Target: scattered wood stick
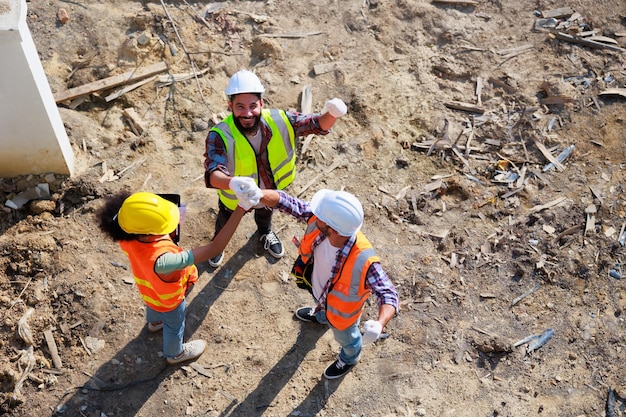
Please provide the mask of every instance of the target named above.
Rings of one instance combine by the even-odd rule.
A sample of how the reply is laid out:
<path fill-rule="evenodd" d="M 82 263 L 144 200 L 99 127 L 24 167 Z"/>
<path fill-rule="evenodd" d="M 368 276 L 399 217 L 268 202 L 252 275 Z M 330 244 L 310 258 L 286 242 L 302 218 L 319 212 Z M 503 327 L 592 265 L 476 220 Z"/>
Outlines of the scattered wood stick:
<path fill-rule="evenodd" d="M 512 307 L 519 303 L 522 300 L 536 291 L 540 288 L 540 284 L 537 284 L 532 288 L 516 298 L 512 301 L 511 306 Z"/>
<path fill-rule="evenodd" d="M 622 52 L 626 52 L 626 49 L 613 45 L 595 41 L 577 37 L 578 36 L 571 35 L 561 32 L 556 32 L 549 34 L 550 37 L 569 42 L 586 46 L 594 48 L 603 49 L 608 49 L 614 51 Z"/>
<path fill-rule="evenodd" d="M 298 196 L 302 195 L 306 190 L 318 181 L 320 177 L 328 175 L 331 172 L 335 169 L 344 164 L 344 162 L 341 158 L 337 158 L 333 163 L 333 164 L 326 169 L 321 173 L 316 176 L 299 191 L 297 195 Z"/>
<path fill-rule="evenodd" d="M 496 335 L 492 333 L 482 329 L 475 326 L 472 326 L 471 329 L 476 331 L 482 334 L 492 337 L 496 338 Z"/>
<path fill-rule="evenodd" d="M 452 101 L 450 102 L 445 103 L 445 106 L 449 108 L 468 112 L 482 114 L 486 111 L 481 107 L 473 104 L 460 102 L 458 101 Z"/>
<path fill-rule="evenodd" d="M 105 101 L 108 102 L 118 98 L 124 94 L 135 89 L 155 80 L 157 76 L 153 76 L 139 81 L 130 85 L 127 85 L 115 90 L 114 92 L 110 94 L 105 97 Z"/>
<path fill-rule="evenodd" d="M 560 171 L 564 171 L 564 167 L 563 166 L 546 148 L 544 144 L 537 140 L 533 141 L 537 147 L 546 158 L 547 159 L 554 165 L 556 169 Z"/>
<path fill-rule="evenodd" d="M 93 93 L 112 88 L 150 76 L 167 70 L 167 64 L 162 61 L 149 65 L 144 68 L 136 68 L 130 71 L 86 84 L 57 93 L 54 97 L 56 103 L 67 101 Z"/>
<path fill-rule="evenodd" d="M 467 5 L 476 6 L 480 4 L 478 1 L 468 0 L 432 0 L 432 3 L 448 4 L 457 5 Z"/>
<path fill-rule="evenodd" d="M 568 235 L 572 234 L 579 230 L 583 228 L 583 223 L 576 225 L 565 230 L 555 237 L 554 241 L 557 242 L 565 236 Z"/>
<path fill-rule="evenodd" d="M 61 359 L 58 353 L 58 349 L 51 330 L 44 331 L 44 336 L 54 364 L 55 368 L 60 369 L 63 367 Z"/>
<path fill-rule="evenodd" d="M 291 39 L 300 38 L 304 38 L 319 35 L 324 33 L 320 31 L 313 31 L 315 32 L 295 33 L 287 33 L 279 34 L 265 33 L 256 35 L 256 37 L 279 38 L 293 38 Z"/>
<path fill-rule="evenodd" d="M 538 205 L 531 208 L 529 212 L 532 213 L 538 212 L 543 210 L 549 208 L 553 207 L 561 203 L 567 199 L 566 197 L 560 197 L 552 201 L 542 205 Z"/>

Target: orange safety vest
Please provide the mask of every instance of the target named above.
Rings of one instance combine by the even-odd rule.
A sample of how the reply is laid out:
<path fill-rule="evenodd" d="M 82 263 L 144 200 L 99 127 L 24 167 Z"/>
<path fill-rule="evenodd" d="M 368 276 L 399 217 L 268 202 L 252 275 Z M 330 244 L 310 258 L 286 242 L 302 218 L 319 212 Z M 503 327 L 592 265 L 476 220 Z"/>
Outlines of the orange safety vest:
<path fill-rule="evenodd" d="M 326 317 L 330 324 L 338 330 L 344 330 L 357 322 L 364 308 L 365 302 L 372 292 L 366 286 L 366 276 L 371 264 L 380 261 L 368 239 L 361 232 L 357 232 L 357 238 L 347 257 L 344 261 L 337 275 L 332 279 L 326 300 Z M 316 216 L 312 216 L 308 221 L 308 225 L 298 250 L 301 261 L 306 264 L 312 256 L 312 244 L 321 231 L 315 226 Z"/>
<path fill-rule="evenodd" d="M 149 307 L 159 312 L 167 312 L 176 309 L 184 299 L 188 286 L 196 283 L 198 276 L 197 266 L 193 265 L 174 271 L 165 277 L 168 281 L 163 280 L 153 269 L 159 256 L 167 252 L 179 253 L 184 250 L 168 239 L 164 239 L 151 242 L 141 242 L 137 240 L 119 241 L 120 246 L 129 258 L 135 281 L 142 298 Z"/>

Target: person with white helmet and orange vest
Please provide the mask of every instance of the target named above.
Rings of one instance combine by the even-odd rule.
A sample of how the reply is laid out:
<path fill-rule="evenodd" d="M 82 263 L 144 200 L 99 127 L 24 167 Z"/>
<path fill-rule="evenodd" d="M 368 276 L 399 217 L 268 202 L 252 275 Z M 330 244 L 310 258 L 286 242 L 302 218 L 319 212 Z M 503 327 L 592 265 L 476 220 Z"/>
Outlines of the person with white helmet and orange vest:
<path fill-rule="evenodd" d="M 219 233 L 210 244 L 183 251 L 172 239 L 172 234 L 178 227 L 181 217 L 178 206 L 159 195 L 147 192 L 130 193 L 124 190 L 107 198 L 96 214 L 100 229 L 118 243 L 129 259 L 135 282 L 146 307 L 146 317 L 149 332 L 163 331 L 163 354 L 168 364 L 174 364 L 195 359 L 201 355 L 206 348 L 206 342 L 202 340 L 195 340 L 183 343 L 186 309 L 185 298 L 197 281 L 198 273 L 195 263 L 206 261 L 220 253 L 228 243 L 243 216 L 250 207 L 243 205 L 238 207 Z M 253 187 L 245 197 L 249 200 L 255 198 L 255 191 Z"/>
<path fill-rule="evenodd" d="M 273 109 L 266 109 L 263 97 L 265 89 L 258 77 L 252 71 L 240 70 L 231 77 L 225 91 L 231 114 L 211 129 L 206 138 L 204 158 L 205 186 L 218 189 L 219 199 L 219 207 L 215 225 L 215 234 L 219 232 L 237 205 L 238 192 L 248 192 L 246 183 L 232 177 L 249 177 L 262 189 L 284 189 L 294 180 L 296 173 L 296 160 L 297 138 L 311 134 L 326 135 L 339 117 L 346 115 L 347 107 L 343 101 L 337 98 L 328 101 L 320 114 L 305 115 L 300 113 Z M 261 202 L 254 205 L 254 216 L 260 238 L 269 254 L 275 258 L 284 257 L 284 249 L 281 241 L 272 230 L 272 211 L 267 209 Z M 213 268 L 222 264 L 223 253 L 208 261 Z"/>
<path fill-rule="evenodd" d="M 383 329 L 399 310 L 399 300 L 397 291 L 380 264 L 380 260 L 369 241 L 360 230 L 363 223 L 363 208 L 358 199 L 348 192 L 323 189 L 315 193 L 311 201 L 307 202 L 289 195 L 282 191 L 264 190 L 260 202 L 269 207 L 274 207 L 308 224 L 302 240 L 297 242 L 299 255 L 294 264 L 292 272 L 299 287 L 308 289 L 316 301 L 316 306 L 296 309 L 295 315 L 299 320 L 329 326 L 341 348 L 338 358 L 326 368 L 323 374 L 328 380 L 344 376 L 359 361 L 363 344 L 373 343 L 380 337 Z M 358 327 L 367 299 L 372 293 L 377 297 L 378 313 L 376 319 L 367 320 L 363 325 L 363 335 Z"/>

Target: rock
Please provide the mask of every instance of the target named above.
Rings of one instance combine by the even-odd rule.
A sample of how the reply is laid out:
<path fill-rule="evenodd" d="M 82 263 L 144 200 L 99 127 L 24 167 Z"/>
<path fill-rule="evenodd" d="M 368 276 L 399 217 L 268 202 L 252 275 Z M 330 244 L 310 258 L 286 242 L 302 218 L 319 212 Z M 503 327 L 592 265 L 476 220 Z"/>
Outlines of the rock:
<path fill-rule="evenodd" d="M 67 11 L 63 8 L 62 8 L 58 10 L 57 15 L 58 21 L 62 24 L 66 24 L 69 20 L 69 16 Z"/>
<path fill-rule="evenodd" d="M 51 200 L 35 200 L 30 203 L 29 207 L 30 211 L 34 214 L 40 214 L 44 212 L 53 212 L 56 208 L 56 203 Z"/>

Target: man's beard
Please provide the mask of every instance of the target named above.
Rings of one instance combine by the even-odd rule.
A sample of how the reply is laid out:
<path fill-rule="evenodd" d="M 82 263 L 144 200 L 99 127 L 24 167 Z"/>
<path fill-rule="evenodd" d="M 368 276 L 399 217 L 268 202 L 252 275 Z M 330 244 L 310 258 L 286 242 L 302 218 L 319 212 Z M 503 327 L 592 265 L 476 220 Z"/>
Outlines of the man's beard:
<path fill-rule="evenodd" d="M 260 116 L 255 116 L 255 120 L 252 126 L 248 128 L 244 127 L 240 122 L 239 118 L 234 118 L 234 121 L 236 126 L 241 133 L 247 136 L 256 134 L 259 127 L 260 120 Z"/>

